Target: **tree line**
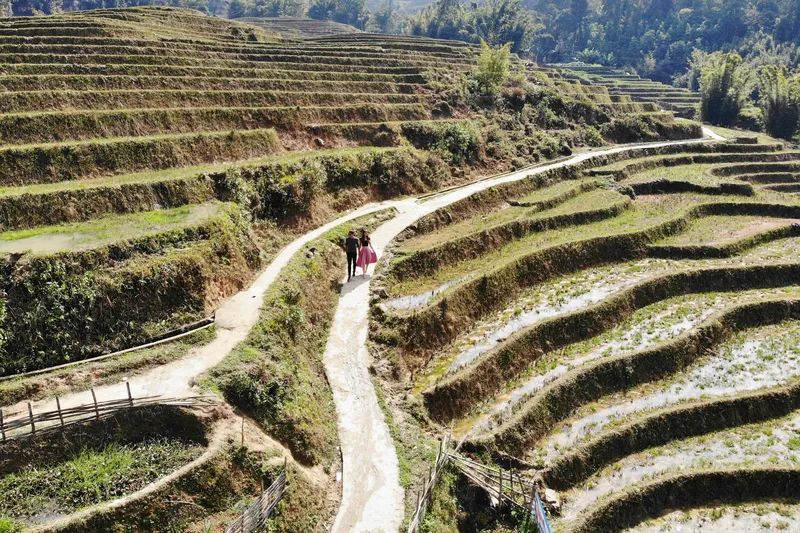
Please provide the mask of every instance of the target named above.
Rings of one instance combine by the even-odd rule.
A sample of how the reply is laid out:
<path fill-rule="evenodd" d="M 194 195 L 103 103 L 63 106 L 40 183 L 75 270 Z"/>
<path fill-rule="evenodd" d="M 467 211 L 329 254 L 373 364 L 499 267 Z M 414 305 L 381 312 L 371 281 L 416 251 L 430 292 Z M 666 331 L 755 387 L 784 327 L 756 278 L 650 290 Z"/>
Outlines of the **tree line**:
<path fill-rule="evenodd" d="M 788 66 L 797 65 L 799 57 L 796 46 L 800 40 L 800 0 L 607 0 L 590 2 L 586 0 L 490 0 L 463 3 L 459 0 L 439 0 L 411 19 L 409 30 L 413 34 L 478 42 L 481 38 L 495 44 L 512 41 L 514 51 L 529 53 L 543 63 L 581 61 L 612 66 L 633 68 L 641 75 L 665 82 L 683 74 L 695 50 L 710 52 L 719 50 L 736 52 L 743 56 L 771 56 L 774 63 L 778 59 Z"/>
<path fill-rule="evenodd" d="M 512 51 L 545 63 L 580 61 L 635 69 L 640 75 L 668 83 L 674 81 L 691 87 L 699 84 L 698 55 L 717 51 L 736 52 L 749 66 L 779 65 L 791 70 L 800 65 L 800 0 L 593 0 L 437 0 L 413 14 L 404 11 L 404 6 L 417 5 L 415 0 L 320 0 L 0 0 L 0 13 L 7 15 L 51 14 L 61 11 L 146 5 L 168 5 L 193 8 L 214 15 L 233 18 L 252 17 L 304 16 L 349 24 L 363 30 L 390 33 L 402 33 L 478 43 L 484 41 L 493 46 L 510 45 Z"/>

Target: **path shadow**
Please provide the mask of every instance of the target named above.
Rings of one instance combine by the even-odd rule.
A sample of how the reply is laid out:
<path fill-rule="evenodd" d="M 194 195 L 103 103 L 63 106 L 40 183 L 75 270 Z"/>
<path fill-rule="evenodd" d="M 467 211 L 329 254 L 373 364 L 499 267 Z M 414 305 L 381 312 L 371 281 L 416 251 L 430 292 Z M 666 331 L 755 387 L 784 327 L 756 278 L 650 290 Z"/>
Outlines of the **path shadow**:
<path fill-rule="evenodd" d="M 363 284 L 368 283 L 371 279 L 371 275 L 367 274 L 367 276 L 363 277 L 360 275 L 355 276 L 349 281 L 343 283 L 341 292 L 341 296 L 343 297 L 352 292 Z"/>

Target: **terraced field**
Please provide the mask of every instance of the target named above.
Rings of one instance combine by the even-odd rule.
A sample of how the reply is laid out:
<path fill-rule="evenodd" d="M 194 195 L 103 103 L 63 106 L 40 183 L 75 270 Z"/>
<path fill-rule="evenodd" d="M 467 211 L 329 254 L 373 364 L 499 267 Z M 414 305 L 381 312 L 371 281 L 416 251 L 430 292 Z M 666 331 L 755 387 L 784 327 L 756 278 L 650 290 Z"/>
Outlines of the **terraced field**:
<path fill-rule="evenodd" d="M 690 118 L 694 118 L 698 111 L 700 102 L 700 97 L 699 93 L 657 82 L 613 68 L 596 66 L 567 64 L 554 66 L 544 70 L 554 70 L 556 75 L 573 80 L 577 80 L 590 86 L 600 86 L 607 87 L 611 97 L 626 97 L 636 102 L 650 102 L 655 104 L 661 109 L 674 112 L 679 116 Z"/>
<path fill-rule="evenodd" d="M 799 154 L 776 142 L 741 138 L 592 157 L 577 167 L 553 170 L 482 192 L 423 217 L 394 240 L 374 293 L 372 335 L 381 358 L 394 362 L 394 376 L 409 390 L 404 407 L 430 420 L 433 428 L 453 424 L 466 452 L 475 459 L 517 469 L 558 496 L 549 503 L 555 530 L 574 532 L 651 531 L 795 530 L 800 475 L 797 432 L 800 325 L 800 199 L 795 186 Z M 488 511 L 467 492 L 439 493 L 434 513 L 460 504 L 461 520 L 490 521 L 498 531 L 515 526 L 511 517 L 487 519 Z M 445 512 L 432 519 L 447 523 Z"/>
<path fill-rule="evenodd" d="M 337 31 L 336 25 L 306 21 L 222 20 L 181 8 L 145 7 L 63 13 L 49 17 L 0 19 L 0 470 L 0 532 L 223 531 L 286 469 L 289 487 L 266 529 L 273 531 L 395 531 L 403 519 L 403 494 L 409 496 L 433 442 L 421 433 L 413 461 L 396 453 L 389 416 L 395 400 L 374 391 L 366 340 L 371 277 L 343 285 L 341 239 L 351 229 L 375 229 L 377 249 L 410 223 L 377 290 L 384 318 L 373 339 L 398 351 L 396 376 L 414 375 L 414 393 L 435 420 L 480 420 L 503 384 L 530 377 L 520 358 L 490 387 L 456 402 L 472 371 L 494 358 L 496 342 L 533 323 L 523 310 L 506 334 L 489 331 L 504 320 L 508 305 L 556 277 L 618 266 L 616 278 L 638 305 L 618 301 L 620 321 L 640 312 L 650 284 L 643 269 L 625 286 L 628 261 L 653 259 L 652 276 L 690 276 L 700 286 L 709 275 L 688 270 L 688 241 L 706 269 L 728 260 L 746 288 L 778 298 L 786 283 L 755 283 L 742 257 L 777 281 L 793 275 L 777 268 L 770 254 L 795 236 L 794 155 L 778 146 L 700 142 L 701 126 L 676 119 L 656 106 L 554 73 L 526 72 L 516 56 L 499 100 L 482 107 L 461 94 L 461 80 L 474 75 L 477 48 L 455 41 Z M 645 173 L 678 165 L 697 170 L 692 191 L 660 195 L 649 192 Z M 458 353 L 468 328 L 485 328 L 488 340 Z M 63 415 L 94 405 L 87 418 L 64 428 Z M 721 219 L 731 228 L 720 242 L 703 240 Z M 536 265 L 551 253 L 552 269 L 531 274 L 512 265 Z M 121 401 L 126 411 L 105 417 L 96 402 Z M 178 407 L 130 404 L 155 398 L 177 398 Z M 484 276 L 490 270 L 499 292 L 486 299 Z M 520 169 L 563 157 L 546 173 Z M 506 425 L 499 410 L 485 428 L 498 431 Z M 607 288 L 582 300 L 595 304 L 613 292 Z M 634 148 L 609 144 L 673 141 Z M 578 237 L 594 240 L 585 250 L 575 246 Z M 557 255 L 575 248 L 575 264 Z M 600 253 L 609 240 L 622 251 Z M 335 344 L 344 330 L 352 342 Z M 633 157 L 647 165 L 628 169 Z"/>
<path fill-rule="evenodd" d="M 272 17 L 250 18 L 237 18 L 237 22 L 249 24 L 263 28 L 268 31 L 276 33 L 288 39 L 307 39 L 342 34 L 355 33 L 359 31 L 352 26 L 332 21 L 290 17 Z"/>
<path fill-rule="evenodd" d="M 327 198 L 305 216 L 283 199 L 318 185 L 287 180 L 287 176 L 311 165 L 323 173 L 345 160 L 351 164 L 350 173 L 326 188 L 344 190 L 366 187 L 364 173 L 382 179 L 380 167 L 426 180 L 426 155 L 411 148 L 336 149 L 357 144 L 371 145 L 368 139 L 329 138 L 316 132 L 342 124 L 411 123 L 432 118 L 424 89 L 429 69 L 469 69 L 475 58 L 467 46 L 425 41 L 386 40 L 322 41 L 304 44 L 278 41 L 278 35 L 246 24 L 205 17 L 195 12 L 162 7 L 71 13 L 49 18 L 9 19 L 0 22 L 0 160 L 2 252 L 12 258 L 2 283 L 5 291 L 4 348 L 0 373 L 11 374 L 82 358 L 131 345 L 210 313 L 218 301 L 244 287 L 262 262 L 246 222 L 248 207 L 239 200 L 249 195 L 263 219 L 282 220 L 300 214 L 301 224 L 317 224 L 337 209 Z M 65 288 L 41 295 L 40 276 L 52 276 L 55 267 Z M 162 295 L 161 305 L 138 308 L 147 284 Z M 34 294 L 64 308 L 59 316 L 30 302 Z M 359 192 L 355 201 L 362 203 L 379 192 Z M 107 276 L 94 267 L 110 265 Z M 69 335 L 54 324 L 69 324 Z M 413 181 L 397 186 L 413 191 Z M 95 328 L 97 334 L 76 333 Z"/>
<path fill-rule="evenodd" d="M 194 437 L 179 424 L 171 431 L 119 441 L 108 439 L 68 448 L 61 437 L 28 439 L 56 454 L 49 465 L 64 483 L 48 478 L 45 462 L 24 455 L 29 445 L 0 439 L 0 456 L 15 465 L 0 464 L 0 532 L 37 528 L 55 531 L 222 531 L 278 475 L 286 460 L 293 479 L 277 520 L 282 532 L 330 521 L 339 500 L 336 416 L 318 351 L 328 329 L 322 322 L 308 345 L 307 362 L 269 345 L 264 352 L 293 365 L 284 375 L 313 381 L 314 391 L 302 380 L 263 395 L 295 397 L 264 416 L 209 378 L 201 387 L 196 378 L 222 361 L 258 324 L 265 291 L 274 281 L 278 287 L 266 305 L 279 301 L 289 281 L 278 275 L 285 264 L 305 258 L 303 246 L 324 233 L 320 227 L 343 215 L 345 221 L 378 209 L 353 210 L 379 200 L 433 190 L 454 180 L 449 165 L 427 145 L 472 117 L 434 114 L 431 81 L 441 74 L 457 76 L 475 65 L 474 49 L 460 43 L 388 37 L 297 41 L 260 26 L 210 17 L 185 9 L 151 7 L 75 12 L 49 17 L 0 19 L 0 303 L 0 425 L 23 415 L 30 402 L 36 413 L 128 397 L 217 395 L 216 405 L 200 417 L 203 433 Z M 330 279 L 313 281 L 335 305 L 341 256 L 337 234 L 314 242 Z M 204 329 L 178 341 L 75 366 L 81 362 L 177 334 L 200 323 Z M 316 310 L 300 317 L 312 331 L 324 313 Z M 222 397 L 258 422 L 246 425 Z M 309 440 L 304 409 L 317 410 Z M 305 34 L 326 24 L 301 24 Z"/>

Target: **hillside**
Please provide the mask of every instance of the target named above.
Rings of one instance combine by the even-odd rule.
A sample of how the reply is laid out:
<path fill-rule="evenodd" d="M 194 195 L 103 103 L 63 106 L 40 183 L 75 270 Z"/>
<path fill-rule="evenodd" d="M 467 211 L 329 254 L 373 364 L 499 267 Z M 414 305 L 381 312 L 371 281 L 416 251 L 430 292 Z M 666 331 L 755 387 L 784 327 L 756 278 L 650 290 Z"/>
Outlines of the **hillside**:
<path fill-rule="evenodd" d="M 235 21 L 263 28 L 269 32 L 278 34 L 287 39 L 304 39 L 359 32 L 352 26 L 326 20 L 317 20 L 305 18 L 281 17 L 243 17 Z"/>
<path fill-rule="evenodd" d="M 273 531 L 323 531 L 338 515 L 337 531 L 350 531 L 348 519 L 382 515 L 364 511 L 370 474 L 351 475 L 352 464 L 370 465 L 369 447 L 355 448 L 366 457 L 354 461 L 345 410 L 370 415 L 385 450 L 395 451 L 369 378 L 359 374 L 357 401 L 343 400 L 334 376 L 343 368 L 369 375 L 362 359 L 351 363 L 327 344 L 338 323 L 340 298 L 357 293 L 364 325 L 369 301 L 369 278 L 356 288 L 341 281 L 346 259 L 339 246 L 348 229 L 376 229 L 387 223 L 409 225 L 437 204 L 423 201 L 426 194 L 446 202 L 510 176 L 521 179 L 551 158 L 579 162 L 592 150 L 628 150 L 624 143 L 689 140 L 703 135 L 698 124 L 679 120 L 648 99 L 581 82 L 559 71 L 528 71 L 522 59 L 455 41 L 335 31 L 326 23 L 222 20 L 186 8 L 141 7 L 64 13 L 50 17 L 0 18 L 0 417 L 0 531 L 220 531 L 235 521 L 247 505 L 288 469 L 288 490 L 269 522 Z M 506 61 L 499 79 L 484 76 L 486 59 Z M 402 521 L 402 501 L 395 500 L 389 523 Z M 367 332 L 357 329 L 351 337 L 363 342 Z"/>
<path fill-rule="evenodd" d="M 800 154 L 768 138 L 737 138 L 735 132 L 722 130 L 732 141 L 649 147 L 591 157 L 569 168 L 552 167 L 471 195 L 424 216 L 394 239 L 374 290 L 371 332 L 378 360 L 393 362 L 385 375 L 387 393 L 393 400 L 404 457 L 415 458 L 420 424 L 436 435 L 452 431 L 466 458 L 451 462 L 438 485 L 424 523 L 466 531 L 523 531 L 532 482 L 545 499 L 553 530 L 574 532 L 695 531 L 767 531 L 766 521 L 792 532 L 798 525 L 796 448 L 800 274 L 797 266 L 800 206 L 797 172 Z M 498 510 L 487 502 L 498 496 L 499 469 L 505 469 L 504 506 Z M 406 503 L 411 510 L 429 472 L 423 470 Z M 401 416 L 409 411 L 419 423 Z"/>
<path fill-rule="evenodd" d="M 676 75 L 684 74 L 694 48 L 708 52 L 720 50 L 737 50 L 743 55 L 766 56 L 759 60 L 766 63 L 787 62 L 793 67 L 797 65 L 796 45 L 800 31 L 797 6 L 793 1 L 762 2 L 753 0 L 744 0 L 726 4 L 723 10 L 717 2 L 710 0 L 693 1 L 686 0 L 633 2 L 626 0 L 605 0 L 601 2 L 576 1 L 526 0 L 522 4 L 538 13 L 544 26 L 534 53 L 553 62 L 571 61 L 584 54 L 583 59 L 590 62 L 600 60 L 609 66 L 634 67 L 639 74 L 667 83 Z"/>

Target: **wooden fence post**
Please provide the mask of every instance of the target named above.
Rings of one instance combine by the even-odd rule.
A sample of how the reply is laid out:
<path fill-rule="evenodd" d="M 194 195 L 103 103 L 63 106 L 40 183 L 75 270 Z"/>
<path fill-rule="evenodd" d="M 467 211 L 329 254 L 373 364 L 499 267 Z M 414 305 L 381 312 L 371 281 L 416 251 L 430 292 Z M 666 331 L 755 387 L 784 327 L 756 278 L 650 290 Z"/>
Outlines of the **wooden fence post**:
<path fill-rule="evenodd" d="M 64 422 L 60 404 L 60 400 L 58 396 L 56 396 L 56 400 L 58 413 L 61 426 L 64 427 Z"/>
<path fill-rule="evenodd" d="M 6 441 L 6 437 L 4 424 L 4 420 L 3 416 L 2 409 L 0 409 L 0 434 L 2 437 L 2 441 L 4 442 Z"/>
<path fill-rule="evenodd" d="M 499 485 L 498 508 L 502 507 L 502 503 L 503 483 L 503 470 L 501 467 L 499 470 Z"/>
<path fill-rule="evenodd" d="M 35 427 L 34 420 L 31 403 L 29 401 L 27 404 L 29 413 L 29 417 L 31 428 L 32 435 L 33 434 L 35 434 Z"/>
<path fill-rule="evenodd" d="M 96 417 L 99 420 L 100 415 L 97 401 L 95 392 L 93 388 L 90 388 L 93 399 L 95 409 Z"/>
<path fill-rule="evenodd" d="M 134 407 L 134 402 L 131 391 L 130 382 L 126 381 L 127 392 L 129 401 L 130 407 Z"/>

